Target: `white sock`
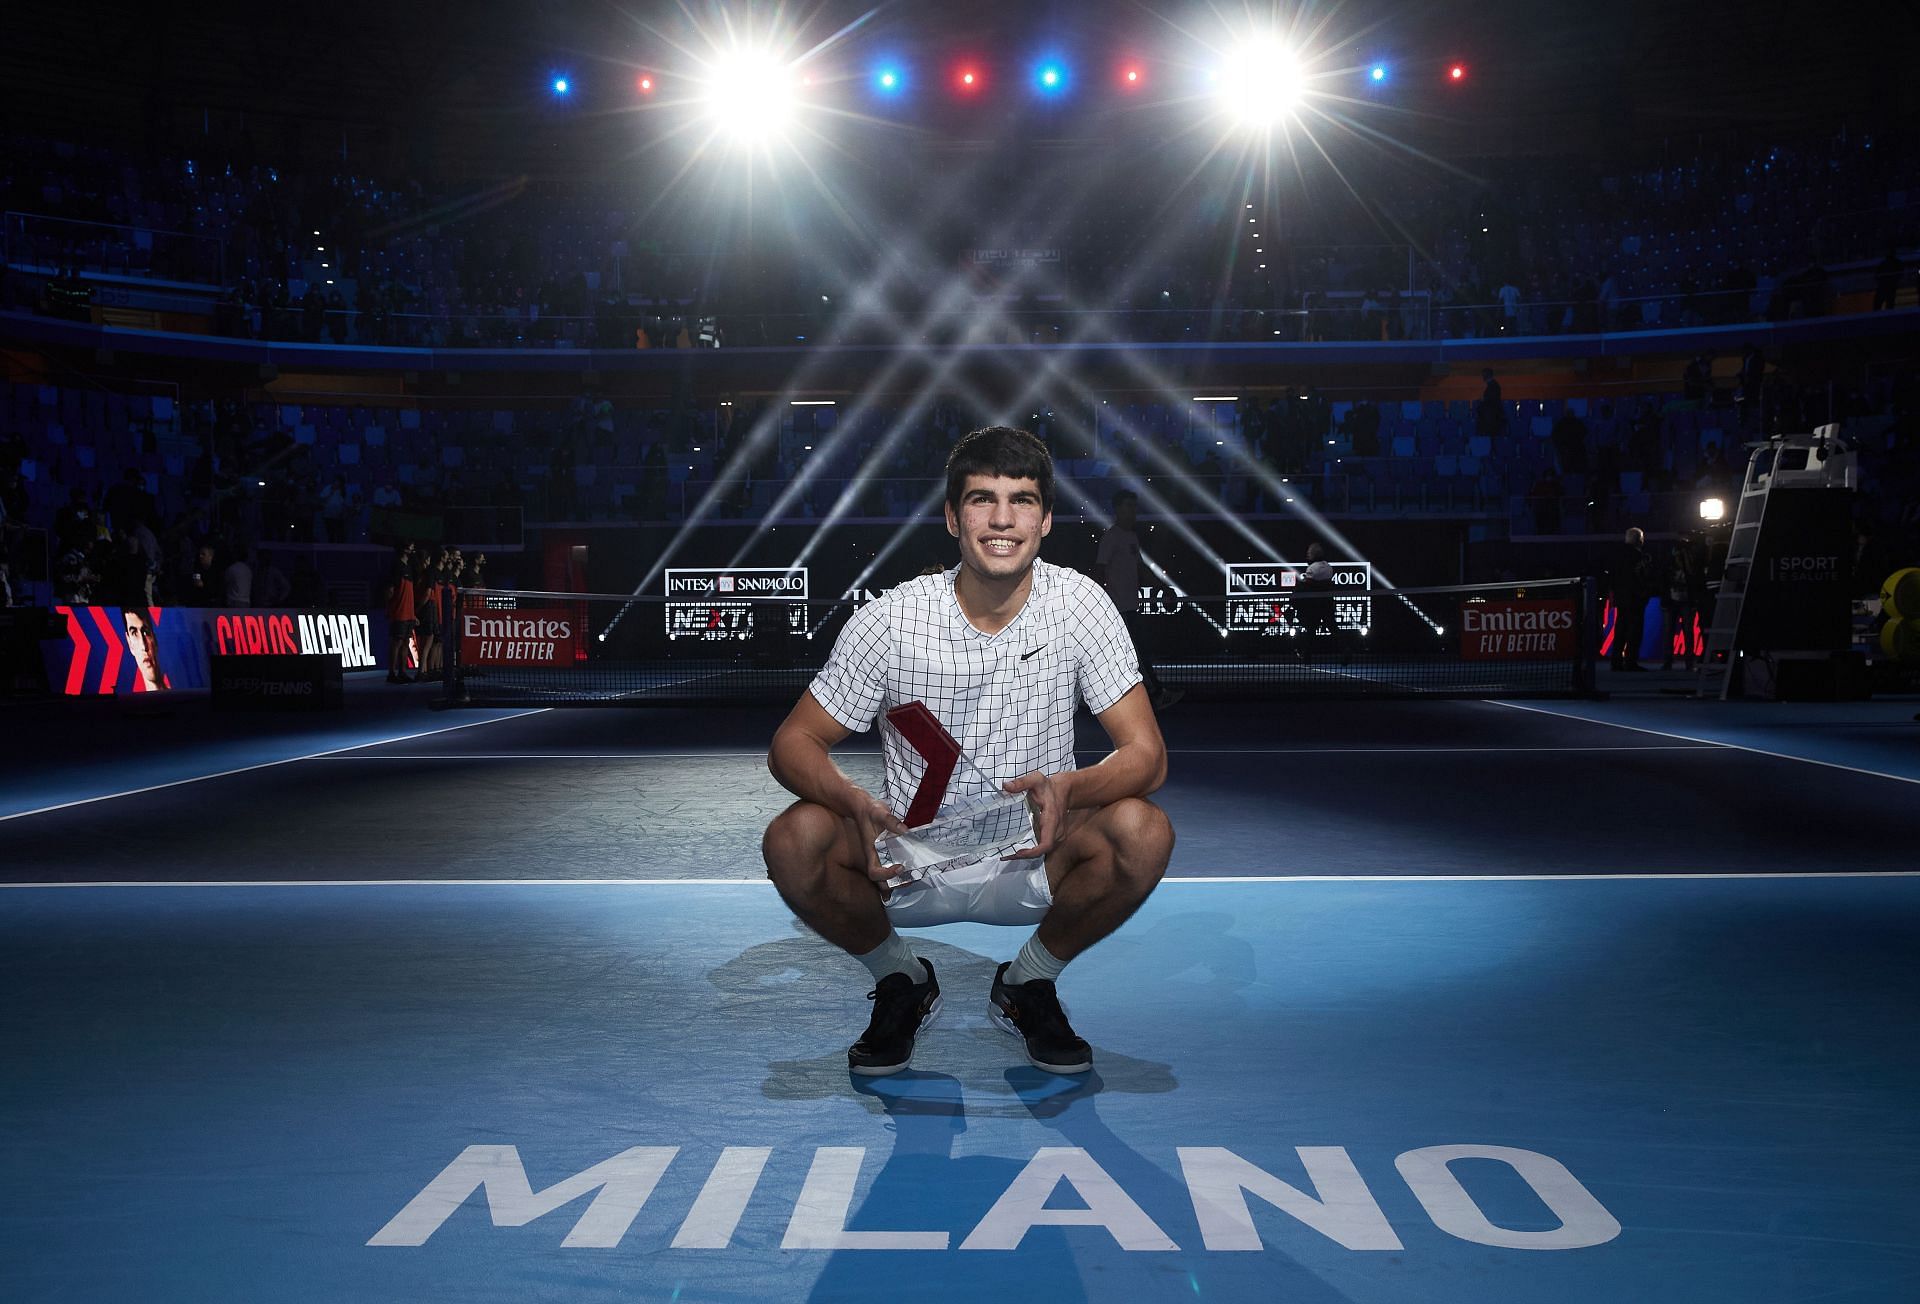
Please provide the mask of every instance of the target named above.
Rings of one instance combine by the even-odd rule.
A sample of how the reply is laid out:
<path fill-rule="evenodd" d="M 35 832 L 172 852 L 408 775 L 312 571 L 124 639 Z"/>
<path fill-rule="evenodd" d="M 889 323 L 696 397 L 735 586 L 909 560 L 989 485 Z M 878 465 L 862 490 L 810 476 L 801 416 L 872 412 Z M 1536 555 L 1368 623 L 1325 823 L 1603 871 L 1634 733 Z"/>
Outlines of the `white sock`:
<path fill-rule="evenodd" d="M 876 982 L 894 973 L 906 974 L 915 984 L 926 982 L 926 970 L 897 931 L 890 931 L 886 939 L 875 949 L 856 958 L 867 967 Z"/>
<path fill-rule="evenodd" d="M 1055 957 L 1042 945 L 1036 932 L 1026 943 L 1012 962 L 1003 981 L 1007 984 L 1020 984 L 1039 979 L 1055 982 L 1068 962 Z"/>

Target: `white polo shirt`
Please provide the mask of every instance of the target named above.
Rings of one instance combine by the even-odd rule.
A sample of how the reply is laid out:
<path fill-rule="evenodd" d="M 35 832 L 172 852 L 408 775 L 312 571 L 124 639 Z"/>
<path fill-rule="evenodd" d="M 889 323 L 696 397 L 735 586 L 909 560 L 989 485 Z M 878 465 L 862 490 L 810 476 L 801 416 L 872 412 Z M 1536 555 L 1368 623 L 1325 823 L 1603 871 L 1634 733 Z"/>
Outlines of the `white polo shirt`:
<path fill-rule="evenodd" d="M 1141 678 L 1131 641 L 1111 599 L 1094 579 L 1036 558 L 1030 595 L 1015 620 L 995 635 L 983 634 L 968 621 L 953 591 L 959 567 L 899 584 L 853 614 L 809 691 L 824 709 L 850 731 L 865 731 L 893 707 L 918 699 L 937 717 L 987 779 L 963 764 L 957 767 L 939 810 L 1002 795 L 996 785 L 1032 771 L 1058 773 L 1074 769 L 1074 711 L 1081 700 L 1097 715 L 1118 702 Z M 897 814 L 906 812 L 926 763 L 892 727 L 882 724 L 886 802 Z"/>

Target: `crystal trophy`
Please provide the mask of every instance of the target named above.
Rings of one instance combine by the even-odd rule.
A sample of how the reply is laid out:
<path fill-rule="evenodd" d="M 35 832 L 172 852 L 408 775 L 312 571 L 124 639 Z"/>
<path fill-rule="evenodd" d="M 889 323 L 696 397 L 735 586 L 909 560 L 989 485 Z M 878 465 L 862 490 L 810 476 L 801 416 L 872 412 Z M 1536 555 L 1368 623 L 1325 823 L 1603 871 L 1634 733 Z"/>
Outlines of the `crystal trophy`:
<path fill-rule="evenodd" d="M 1009 795 L 962 808 L 902 834 L 886 833 L 875 839 L 881 865 L 898 867 L 899 873 L 881 884 L 890 889 L 909 884 L 937 871 L 947 871 L 1033 847 L 1036 843 L 1030 800 L 1025 793 Z"/>
<path fill-rule="evenodd" d="M 917 700 L 887 711 L 887 720 L 926 761 L 926 770 L 905 816 L 906 834 L 883 833 L 875 842 L 881 865 L 898 867 L 899 872 L 880 885 L 891 889 L 919 880 L 931 873 L 971 865 L 1036 845 L 1030 798 L 1024 793 L 982 799 L 935 818 L 956 765 L 964 764 L 997 790 L 1001 785 L 978 769 L 929 709 Z"/>

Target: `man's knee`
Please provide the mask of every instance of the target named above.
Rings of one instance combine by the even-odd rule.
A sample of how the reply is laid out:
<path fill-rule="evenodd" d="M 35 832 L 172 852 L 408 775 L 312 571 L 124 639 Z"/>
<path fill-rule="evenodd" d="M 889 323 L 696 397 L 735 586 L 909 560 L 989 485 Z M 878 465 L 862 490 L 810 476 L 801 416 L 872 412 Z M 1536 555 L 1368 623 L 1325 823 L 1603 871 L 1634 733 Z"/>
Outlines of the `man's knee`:
<path fill-rule="evenodd" d="M 762 838 L 762 851 L 769 877 L 782 886 L 796 886 L 813 879 L 827 869 L 841 833 L 840 817 L 824 807 L 807 801 L 797 801 L 771 822 Z"/>
<path fill-rule="evenodd" d="M 1113 851 L 1116 872 L 1140 886 L 1149 888 L 1163 876 L 1174 844 L 1174 833 L 1170 820 L 1156 804 L 1142 798 L 1125 798 L 1114 803 L 1103 812 L 1104 829 Z"/>

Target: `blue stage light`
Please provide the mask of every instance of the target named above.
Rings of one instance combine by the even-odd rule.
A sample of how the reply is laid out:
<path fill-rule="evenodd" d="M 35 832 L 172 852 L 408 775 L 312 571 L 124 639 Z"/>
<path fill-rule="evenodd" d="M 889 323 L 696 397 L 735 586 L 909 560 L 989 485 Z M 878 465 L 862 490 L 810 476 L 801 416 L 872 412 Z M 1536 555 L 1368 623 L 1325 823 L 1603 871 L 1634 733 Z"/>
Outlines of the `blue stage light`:
<path fill-rule="evenodd" d="M 1042 94 L 1053 95 L 1063 93 L 1068 86 L 1069 76 L 1066 64 L 1057 60 L 1047 60 L 1037 66 L 1034 73 L 1037 88 Z"/>
<path fill-rule="evenodd" d="M 1387 79 L 1388 71 L 1385 65 L 1376 64 L 1370 70 L 1369 76 L 1371 81 L 1377 84 L 1382 83 Z"/>
<path fill-rule="evenodd" d="M 561 96 L 568 95 L 570 88 L 570 82 L 565 76 L 553 78 L 552 89 L 555 94 Z"/>
<path fill-rule="evenodd" d="M 876 89 L 883 94 L 897 94 L 903 90 L 906 79 L 901 69 L 894 66 L 886 66 L 879 69 L 875 75 Z"/>

